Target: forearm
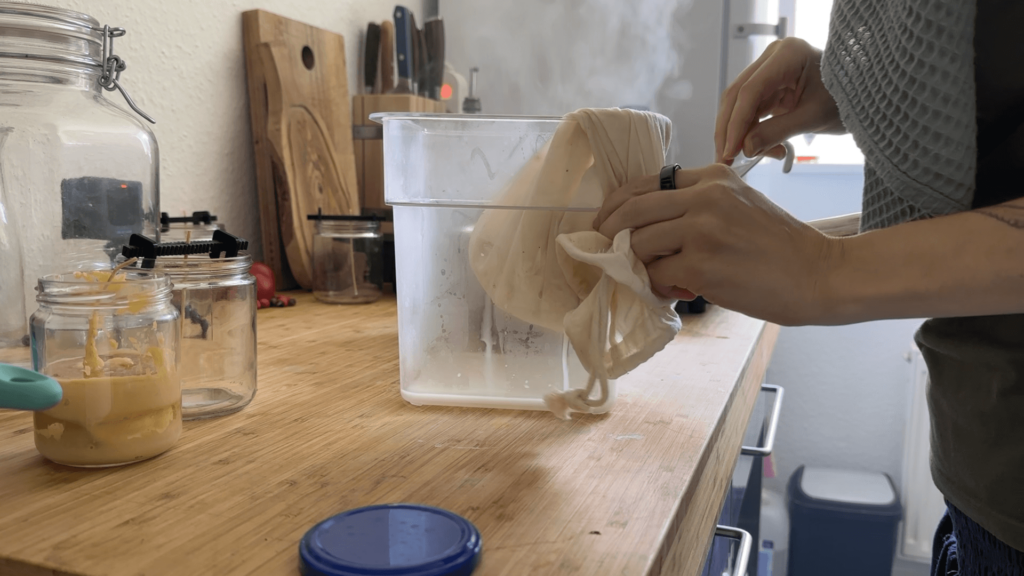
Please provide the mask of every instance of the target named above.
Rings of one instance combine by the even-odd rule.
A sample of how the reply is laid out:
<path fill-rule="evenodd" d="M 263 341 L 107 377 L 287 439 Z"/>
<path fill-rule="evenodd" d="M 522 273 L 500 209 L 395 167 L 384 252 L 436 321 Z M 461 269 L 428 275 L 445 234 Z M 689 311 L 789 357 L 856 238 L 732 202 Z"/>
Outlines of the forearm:
<path fill-rule="evenodd" d="M 908 223 L 848 238 L 830 240 L 825 268 L 816 291 L 819 296 L 815 324 L 844 324 L 880 319 L 967 316 L 1024 313 L 1024 198 L 997 206 L 949 216 Z"/>

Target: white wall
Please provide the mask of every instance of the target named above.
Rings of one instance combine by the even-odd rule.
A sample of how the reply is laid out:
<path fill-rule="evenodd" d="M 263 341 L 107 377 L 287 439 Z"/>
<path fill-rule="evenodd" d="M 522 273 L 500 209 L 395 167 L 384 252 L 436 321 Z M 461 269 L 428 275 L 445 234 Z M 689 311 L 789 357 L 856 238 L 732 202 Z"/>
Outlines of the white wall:
<path fill-rule="evenodd" d="M 669 117 L 673 122 L 673 147 L 669 157 L 688 167 L 713 162 L 713 132 L 720 80 L 723 5 L 720 0 L 563 0 L 518 0 L 511 2 L 456 0 L 443 0 L 439 6 L 446 25 L 446 59 L 464 76 L 472 66 L 479 66 L 479 92 L 485 114 L 560 115 L 584 107 L 646 106 Z"/>
<path fill-rule="evenodd" d="M 358 90 L 357 77 L 361 38 L 369 21 L 389 19 L 395 2 L 384 0 L 306 0 L 298 3 L 285 0 L 108 0 L 47 0 L 47 4 L 81 11 L 96 17 L 101 23 L 127 28 L 127 36 L 116 41 L 115 50 L 128 64 L 121 81 L 140 107 L 157 120 L 154 130 L 161 150 L 161 209 L 172 214 L 206 209 L 218 215 L 230 231 L 249 239 L 255 258 L 261 258 L 261 242 L 241 29 L 241 12 L 257 7 L 345 35 L 349 91 Z M 408 0 L 403 3 L 419 15 L 424 5 L 423 0 Z M 116 92 L 106 94 L 113 101 L 123 105 L 123 99 Z"/>

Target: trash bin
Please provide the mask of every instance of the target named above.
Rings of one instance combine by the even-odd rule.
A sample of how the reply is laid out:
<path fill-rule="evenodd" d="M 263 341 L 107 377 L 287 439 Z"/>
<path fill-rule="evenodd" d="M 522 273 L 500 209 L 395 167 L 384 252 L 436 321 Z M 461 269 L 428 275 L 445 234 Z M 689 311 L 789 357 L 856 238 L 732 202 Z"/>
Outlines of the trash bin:
<path fill-rule="evenodd" d="M 898 495 L 890 478 L 883 473 L 801 466 L 791 477 L 788 486 L 788 501 L 790 517 L 788 576 L 818 576 L 825 574 L 840 576 L 886 575 L 891 573 L 896 548 L 898 524 L 903 513 Z"/>

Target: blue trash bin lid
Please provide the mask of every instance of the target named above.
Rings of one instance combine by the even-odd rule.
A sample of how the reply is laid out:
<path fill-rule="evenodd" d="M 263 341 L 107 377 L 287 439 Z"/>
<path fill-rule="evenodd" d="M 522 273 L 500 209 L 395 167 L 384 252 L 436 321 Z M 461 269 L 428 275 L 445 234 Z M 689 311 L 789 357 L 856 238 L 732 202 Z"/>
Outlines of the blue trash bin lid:
<path fill-rule="evenodd" d="M 801 478 L 801 488 L 806 495 L 816 499 L 865 506 L 891 506 L 897 499 L 896 493 L 888 477 L 881 473 L 852 470 L 806 467 Z"/>
<path fill-rule="evenodd" d="M 480 533 L 472 523 L 455 513 L 430 506 L 411 504 L 385 504 L 349 510 L 318 523 L 305 534 L 300 543 L 300 572 L 307 576 L 469 576 L 479 562 L 482 543 Z"/>

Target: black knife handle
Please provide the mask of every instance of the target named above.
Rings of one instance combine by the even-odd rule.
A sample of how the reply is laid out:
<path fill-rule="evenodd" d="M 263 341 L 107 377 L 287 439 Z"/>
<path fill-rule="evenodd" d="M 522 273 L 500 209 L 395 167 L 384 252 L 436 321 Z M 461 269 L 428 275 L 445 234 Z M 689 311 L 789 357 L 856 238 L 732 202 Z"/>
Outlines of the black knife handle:
<path fill-rule="evenodd" d="M 398 75 L 400 79 L 405 79 L 411 83 L 412 77 L 412 38 L 410 18 L 410 13 L 408 9 L 402 6 L 395 6 L 394 18 L 396 41 L 397 63 Z"/>
<path fill-rule="evenodd" d="M 436 100 L 441 100 L 440 91 L 443 84 L 445 57 L 445 43 L 443 22 L 439 17 L 424 23 L 424 34 L 427 46 L 428 60 L 428 69 L 427 74 L 429 90 L 427 96 Z"/>
<path fill-rule="evenodd" d="M 367 93 L 372 93 L 375 85 L 380 47 L 381 29 L 379 25 L 375 23 L 370 23 L 367 28 L 365 45 L 364 70 L 364 85 L 367 89 Z"/>

